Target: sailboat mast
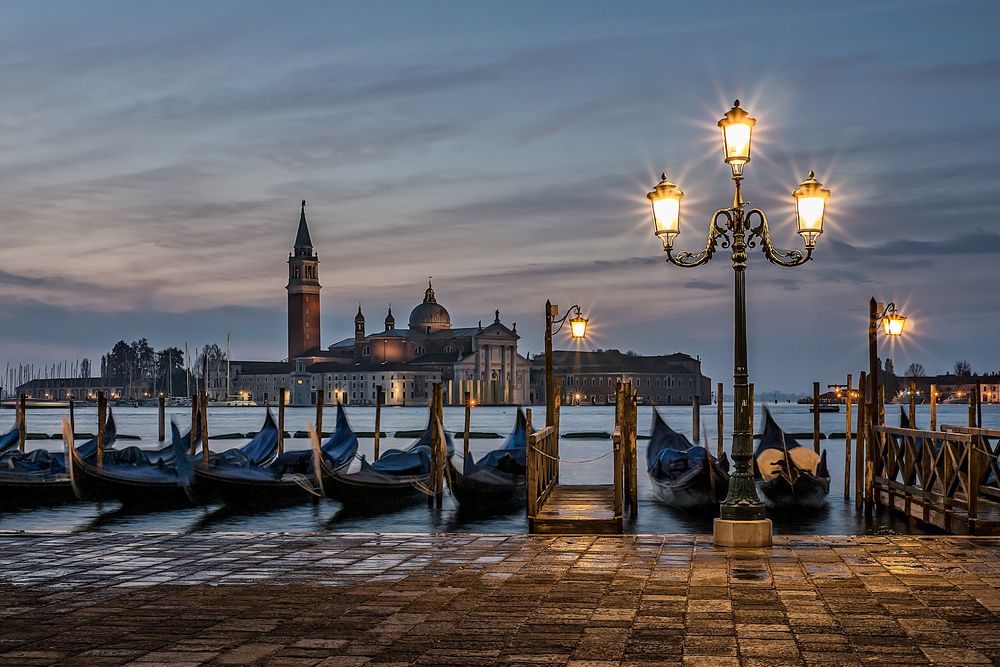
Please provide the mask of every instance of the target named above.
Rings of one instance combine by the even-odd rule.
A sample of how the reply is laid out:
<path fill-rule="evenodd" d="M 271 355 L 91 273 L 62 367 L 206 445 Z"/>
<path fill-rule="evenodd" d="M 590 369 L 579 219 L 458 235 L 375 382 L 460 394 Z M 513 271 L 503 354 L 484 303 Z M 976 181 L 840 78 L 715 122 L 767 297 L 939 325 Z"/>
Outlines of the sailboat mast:
<path fill-rule="evenodd" d="M 231 346 L 231 334 L 227 331 L 227 343 L 226 366 L 226 400 L 228 400 L 231 395 L 230 370 Z"/>

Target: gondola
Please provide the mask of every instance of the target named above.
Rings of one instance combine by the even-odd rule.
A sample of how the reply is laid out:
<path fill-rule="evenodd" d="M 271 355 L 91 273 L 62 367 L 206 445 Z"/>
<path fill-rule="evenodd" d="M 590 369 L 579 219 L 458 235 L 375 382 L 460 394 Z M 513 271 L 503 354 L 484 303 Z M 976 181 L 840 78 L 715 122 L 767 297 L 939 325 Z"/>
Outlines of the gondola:
<path fill-rule="evenodd" d="M 0 508 L 9 509 L 61 504 L 76 500 L 66 463 L 66 453 L 36 449 L 29 452 L 23 452 L 6 448 L 0 456 Z M 109 409 L 105 430 L 105 449 L 110 451 L 116 439 L 117 431 L 113 414 Z M 96 456 L 98 438 L 95 436 L 76 448 L 82 457 L 92 459 Z M 8 438 L 9 432 L 2 437 Z"/>
<path fill-rule="evenodd" d="M 823 505 L 830 489 L 830 474 L 828 469 L 825 449 L 820 456 L 811 449 L 802 446 L 794 439 L 787 436 L 774 420 L 766 406 L 764 410 L 765 425 L 761 440 L 755 453 L 756 466 L 759 477 L 759 485 L 768 505 L 783 509 L 814 509 Z"/>
<path fill-rule="evenodd" d="M 196 462 L 195 467 L 196 490 L 200 497 L 222 501 L 227 504 L 253 508 L 290 505 L 323 496 L 315 481 L 314 453 L 311 449 L 286 452 L 275 458 L 271 457 L 254 466 L 246 457 L 235 455 L 216 457 L 213 463 Z M 343 407 L 338 403 L 335 429 L 329 438 L 318 449 L 330 471 L 343 472 L 349 467 L 357 451 L 358 439 L 349 424 Z M 269 411 L 264 426 L 254 439 L 273 439 L 275 448 L 277 443 L 277 429 Z M 258 456 L 267 456 L 267 447 L 255 447 Z"/>
<path fill-rule="evenodd" d="M 97 457 L 87 457 L 74 445 L 72 435 L 64 424 L 64 438 L 68 444 L 70 463 L 69 470 L 74 492 L 78 498 L 86 500 L 119 500 L 125 508 L 159 509 L 196 505 L 197 499 L 193 491 L 194 473 L 187 451 L 189 443 L 180 433 L 175 422 L 171 422 L 171 429 L 174 460 L 173 465 L 168 465 L 161 460 L 151 463 L 147 453 L 138 447 L 132 446 L 119 450 L 105 450 L 102 464 L 98 465 Z"/>
<path fill-rule="evenodd" d="M 501 448 L 491 451 L 474 463 L 470 456 L 464 460 L 463 471 L 459 471 L 449 458 L 447 481 L 453 495 L 463 509 L 480 508 L 508 508 L 523 507 L 526 502 L 525 480 L 527 445 L 527 422 L 524 412 L 518 407 L 514 429 Z"/>
<path fill-rule="evenodd" d="M 369 510 L 404 506 L 414 504 L 425 498 L 430 482 L 433 432 L 435 428 L 439 428 L 444 439 L 449 459 L 454 452 L 454 446 L 450 435 L 431 417 L 423 434 L 406 450 L 389 449 L 385 451 L 377 461 L 370 463 L 362 456 L 361 469 L 353 473 L 332 470 L 324 459 L 322 467 L 322 479 L 324 495 L 339 501 L 347 508 Z"/>
<path fill-rule="evenodd" d="M 729 462 L 725 455 L 718 459 L 712 456 L 706 448 L 694 445 L 683 435 L 672 430 L 661 417 L 658 410 L 654 407 L 651 434 L 647 449 L 647 471 L 653 487 L 655 497 L 663 503 L 679 509 L 690 510 L 718 505 L 727 495 L 729 483 Z"/>

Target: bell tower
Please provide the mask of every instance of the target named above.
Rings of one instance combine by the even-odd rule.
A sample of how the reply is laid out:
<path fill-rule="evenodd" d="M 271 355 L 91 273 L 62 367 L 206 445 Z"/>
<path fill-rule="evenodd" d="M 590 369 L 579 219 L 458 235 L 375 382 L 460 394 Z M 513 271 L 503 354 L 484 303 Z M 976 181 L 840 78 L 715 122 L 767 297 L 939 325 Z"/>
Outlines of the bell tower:
<path fill-rule="evenodd" d="M 320 293 L 321 287 L 318 277 L 318 257 L 314 252 L 305 216 L 305 203 L 303 199 L 300 218 L 292 252 L 288 259 L 289 274 L 286 288 L 288 293 L 288 357 L 290 362 L 297 358 L 320 348 Z"/>

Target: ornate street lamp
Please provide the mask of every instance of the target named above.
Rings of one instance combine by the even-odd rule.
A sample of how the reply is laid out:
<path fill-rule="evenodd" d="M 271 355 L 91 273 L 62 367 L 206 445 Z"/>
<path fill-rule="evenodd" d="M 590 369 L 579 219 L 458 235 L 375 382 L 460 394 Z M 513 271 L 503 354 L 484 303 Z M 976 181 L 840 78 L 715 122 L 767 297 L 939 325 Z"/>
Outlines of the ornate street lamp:
<path fill-rule="evenodd" d="M 684 193 L 663 174 L 662 179 L 647 196 L 651 205 L 655 233 L 661 240 L 668 262 L 686 269 L 707 263 L 719 248 L 730 249 L 735 278 L 734 405 L 734 425 L 732 451 L 734 469 L 727 496 L 720 508 L 720 518 L 715 521 L 715 543 L 725 546 L 765 546 L 771 543 L 771 522 L 765 516 L 764 507 L 758 496 L 750 465 L 753 454 L 751 428 L 753 407 L 750 403 L 748 379 L 745 270 L 747 266 L 748 252 L 759 244 L 764 256 L 772 263 L 786 267 L 799 266 L 810 260 L 818 238 L 822 233 L 826 206 L 830 193 L 815 179 L 813 171 L 792 193 L 797 221 L 797 232 L 802 236 L 805 250 L 780 250 L 773 244 L 766 215 L 758 208 L 748 209 L 741 193 L 744 167 L 750 160 L 752 131 L 756 121 L 737 102 L 718 123 L 722 131 L 725 162 L 730 165 L 735 189 L 732 206 L 718 210 L 711 216 L 706 244 L 699 253 L 673 251 L 673 242 L 680 233 L 680 206 Z"/>
<path fill-rule="evenodd" d="M 555 391 L 553 373 L 552 344 L 552 338 L 554 334 L 559 334 L 568 319 L 570 326 L 570 333 L 572 338 L 577 339 L 585 338 L 589 320 L 583 316 L 580 307 L 576 305 L 570 307 L 562 317 L 557 320 L 558 306 L 546 301 L 545 356 L 546 427 L 554 425 L 553 421 L 555 409 Z M 558 325 L 554 332 L 553 325 Z"/>
<path fill-rule="evenodd" d="M 906 317 L 899 313 L 894 303 L 884 305 L 876 301 L 874 297 L 869 301 L 869 318 L 868 335 L 869 357 L 869 377 L 870 395 L 868 401 L 870 408 L 869 413 L 873 424 L 881 424 L 884 420 L 884 405 L 880 404 L 879 391 L 879 376 L 880 364 L 877 354 L 877 335 L 880 327 L 886 336 L 897 337 L 903 333 L 905 325 Z"/>

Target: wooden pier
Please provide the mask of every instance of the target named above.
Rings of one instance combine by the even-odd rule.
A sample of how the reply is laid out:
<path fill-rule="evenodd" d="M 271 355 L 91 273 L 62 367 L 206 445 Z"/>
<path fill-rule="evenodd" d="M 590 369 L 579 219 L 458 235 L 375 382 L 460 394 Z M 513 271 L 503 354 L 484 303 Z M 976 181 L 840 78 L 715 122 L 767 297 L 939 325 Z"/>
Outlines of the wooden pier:
<path fill-rule="evenodd" d="M 893 511 L 950 533 L 976 535 L 1000 535 L 1000 469 L 996 463 L 1000 447 L 1000 431 L 970 427 L 944 426 L 938 431 L 899 428 L 876 425 L 871 427 L 870 453 L 871 471 L 871 502 L 878 508 Z"/>
<path fill-rule="evenodd" d="M 614 468 L 612 483 L 603 485 L 559 485 L 559 449 L 558 418 L 559 402 L 555 401 L 553 424 L 529 435 L 528 442 L 526 483 L 529 532 L 541 534 L 622 534 L 626 510 L 633 519 L 637 512 L 636 416 L 637 402 L 630 384 L 619 384 L 616 408 L 616 425 L 611 439 Z"/>

